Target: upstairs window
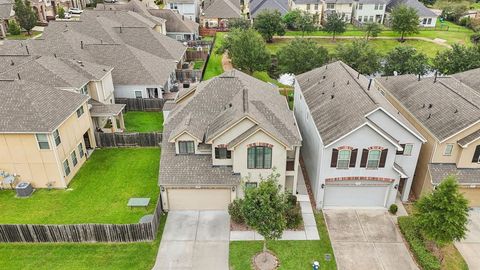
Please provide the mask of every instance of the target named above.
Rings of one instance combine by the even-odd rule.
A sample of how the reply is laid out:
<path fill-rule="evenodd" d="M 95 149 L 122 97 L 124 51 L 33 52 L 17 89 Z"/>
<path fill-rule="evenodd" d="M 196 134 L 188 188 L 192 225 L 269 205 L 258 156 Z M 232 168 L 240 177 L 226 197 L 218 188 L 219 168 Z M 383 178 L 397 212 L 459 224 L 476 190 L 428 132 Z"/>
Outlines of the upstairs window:
<path fill-rule="evenodd" d="M 252 147 L 248 148 L 248 150 L 247 165 L 248 169 L 271 169 L 272 165 L 272 148 L 263 146 L 254 146 L 256 147 Z"/>
<path fill-rule="evenodd" d="M 77 156 L 76 155 L 76 151 L 73 151 L 71 154 L 72 163 L 74 167 L 78 164 Z"/>
<path fill-rule="evenodd" d="M 222 147 L 218 147 L 216 148 L 215 149 L 215 158 L 218 159 L 231 159 L 231 151 L 227 150 L 227 148 Z"/>
<path fill-rule="evenodd" d="M 447 144 L 444 151 L 444 156 L 451 156 L 453 151 L 453 146 L 455 145 L 451 144 Z"/>
<path fill-rule="evenodd" d="M 81 142 L 78 146 L 78 149 L 80 158 L 83 158 L 84 154 L 83 145 Z"/>
<path fill-rule="evenodd" d="M 61 140 L 58 129 L 54 131 L 53 134 L 54 140 L 57 147 L 61 142 Z"/>
<path fill-rule="evenodd" d="M 405 144 L 403 148 L 404 148 L 403 155 L 406 156 L 410 156 L 412 155 L 413 145 L 414 144 Z"/>
<path fill-rule="evenodd" d="M 318 10 L 319 5 L 317 4 L 314 5 L 314 10 Z"/>
<path fill-rule="evenodd" d="M 327 9 L 335 9 L 335 4 L 333 3 L 327 3 Z"/>
<path fill-rule="evenodd" d="M 68 176 L 69 175 L 71 171 L 70 170 L 68 159 L 66 159 L 63 163 L 63 165 L 65 176 Z"/>
<path fill-rule="evenodd" d="M 381 151 L 379 150 L 370 150 L 368 154 L 367 164 L 367 168 L 372 169 L 377 169 L 379 166 Z"/>
<path fill-rule="evenodd" d="M 475 150 L 472 161 L 474 163 L 480 163 L 480 145 L 477 145 L 475 149 Z"/>
<path fill-rule="evenodd" d="M 84 113 L 84 109 L 82 105 L 76 112 L 78 118 L 80 118 Z"/>
<path fill-rule="evenodd" d="M 361 10 L 363 9 L 363 4 L 358 4 L 358 8 L 356 9 Z"/>
<path fill-rule="evenodd" d="M 306 6 L 306 10 L 310 10 L 310 4 L 307 4 Z"/>
<path fill-rule="evenodd" d="M 351 152 L 350 150 L 340 150 L 338 154 L 337 168 L 342 169 L 346 169 L 349 167 Z"/>
<path fill-rule="evenodd" d="M 179 141 L 178 144 L 179 150 L 179 154 L 194 154 L 195 150 L 194 143 L 193 141 Z"/>
<path fill-rule="evenodd" d="M 80 88 L 80 93 L 86 95 L 88 95 L 88 87 L 86 83 L 84 86 Z"/>
<path fill-rule="evenodd" d="M 48 140 L 48 136 L 45 134 L 36 134 L 36 137 L 38 145 L 40 149 L 50 149 Z"/>

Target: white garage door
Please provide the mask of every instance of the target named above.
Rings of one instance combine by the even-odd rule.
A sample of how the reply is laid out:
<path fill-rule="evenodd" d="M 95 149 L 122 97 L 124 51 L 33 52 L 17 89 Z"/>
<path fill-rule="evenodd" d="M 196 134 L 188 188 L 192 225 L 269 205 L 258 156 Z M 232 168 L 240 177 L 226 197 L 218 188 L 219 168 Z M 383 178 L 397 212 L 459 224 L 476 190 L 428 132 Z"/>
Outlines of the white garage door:
<path fill-rule="evenodd" d="M 227 209 L 230 202 L 230 189 L 167 189 L 168 201 L 170 210 L 223 210 Z"/>
<path fill-rule="evenodd" d="M 366 186 L 344 185 L 326 185 L 325 189 L 324 202 L 324 207 L 385 207 L 387 195 L 388 195 L 389 186 Z"/>

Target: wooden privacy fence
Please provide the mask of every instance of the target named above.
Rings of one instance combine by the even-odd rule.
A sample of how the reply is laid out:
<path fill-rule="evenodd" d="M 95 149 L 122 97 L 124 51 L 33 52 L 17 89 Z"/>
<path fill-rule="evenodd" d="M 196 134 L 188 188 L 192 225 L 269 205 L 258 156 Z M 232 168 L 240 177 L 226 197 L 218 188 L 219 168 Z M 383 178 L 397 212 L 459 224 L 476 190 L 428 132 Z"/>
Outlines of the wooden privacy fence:
<path fill-rule="evenodd" d="M 189 69 L 177 69 L 176 72 L 176 78 L 181 82 L 196 82 L 201 80 L 203 70 Z"/>
<path fill-rule="evenodd" d="M 208 56 L 209 52 L 209 48 L 204 50 L 199 51 L 195 50 L 187 50 L 186 53 L 186 61 L 191 61 L 200 60 L 206 60 Z"/>
<path fill-rule="evenodd" d="M 59 225 L 23 224 L 0 224 L 0 242 L 134 242 L 151 241 L 155 239 L 158 229 L 162 212 L 161 200 L 159 196 L 155 209 L 152 220 L 144 223 L 130 224 L 81 224 Z"/>
<path fill-rule="evenodd" d="M 95 132 L 95 136 L 96 142 L 98 147 L 154 147 L 158 146 L 162 141 L 163 134 L 158 132 L 140 133 L 109 133 Z"/>
<path fill-rule="evenodd" d="M 125 109 L 127 111 L 162 111 L 165 100 L 161 98 L 115 98 L 115 103 L 120 104 L 126 104 Z"/>

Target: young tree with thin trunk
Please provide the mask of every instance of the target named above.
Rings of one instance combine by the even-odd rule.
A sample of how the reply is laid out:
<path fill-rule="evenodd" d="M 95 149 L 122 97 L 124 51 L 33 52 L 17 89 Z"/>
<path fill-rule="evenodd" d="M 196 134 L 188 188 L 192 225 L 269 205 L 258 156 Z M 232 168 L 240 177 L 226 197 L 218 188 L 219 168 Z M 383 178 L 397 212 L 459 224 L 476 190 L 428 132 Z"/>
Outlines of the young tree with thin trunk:
<path fill-rule="evenodd" d="M 31 6 L 30 1 L 26 0 L 25 1 L 21 0 L 15 0 L 14 7 L 15 15 L 20 26 L 26 30 L 29 36 L 30 34 L 31 36 L 31 31 L 35 25 L 37 21 L 37 17 L 34 10 L 33 10 Z"/>
<path fill-rule="evenodd" d="M 400 41 L 404 41 L 405 35 L 408 35 L 418 33 L 419 17 L 415 9 L 402 4 L 394 8 L 391 13 L 391 26 L 392 30 L 400 34 L 401 36 Z"/>
<path fill-rule="evenodd" d="M 306 11 L 302 11 L 298 17 L 296 19 L 296 23 L 295 23 L 298 30 L 302 32 L 302 37 L 304 37 L 305 33 L 309 33 L 315 31 L 314 15 Z"/>
<path fill-rule="evenodd" d="M 279 239 L 286 227 L 286 221 L 285 214 L 287 207 L 286 197 L 281 190 L 278 181 L 280 174 L 274 171 L 266 178 L 260 180 L 257 188 L 248 188 L 244 187 L 245 194 L 242 208 L 242 212 L 247 225 L 255 230 L 264 237 L 263 250 L 266 257 L 267 245 L 267 241 Z"/>
<path fill-rule="evenodd" d="M 333 13 L 329 15 L 328 14 L 327 19 L 324 28 L 326 32 L 332 34 L 332 39 L 335 40 L 336 35 L 339 34 L 344 33 L 346 30 L 346 22 L 344 22 L 343 17 L 336 13 Z"/>
<path fill-rule="evenodd" d="M 342 44 L 336 48 L 336 55 L 337 59 L 342 61 L 354 69 L 362 74 L 369 75 L 373 74 L 377 72 L 381 69 L 381 56 L 367 41 L 359 39 L 352 42 L 348 44 Z"/>
<path fill-rule="evenodd" d="M 410 46 L 397 46 L 391 51 L 387 54 L 384 60 L 384 75 L 394 75 L 395 71 L 399 75 L 405 74 L 409 74 L 424 75 L 430 70 L 429 61 L 428 57 L 423 53 L 418 51 L 414 48 Z"/>
<path fill-rule="evenodd" d="M 369 39 L 369 37 L 377 37 L 380 32 L 382 31 L 381 27 L 378 23 L 372 22 L 368 22 L 363 25 L 362 29 L 365 33 L 366 40 L 368 41 Z"/>
<path fill-rule="evenodd" d="M 264 10 L 258 14 L 254 21 L 253 27 L 262 35 L 266 42 L 271 42 L 274 35 L 284 36 L 285 32 L 285 26 L 283 22 L 283 19 L 279 11 L 276 10 L 272 11 L 268 10 Z"/>

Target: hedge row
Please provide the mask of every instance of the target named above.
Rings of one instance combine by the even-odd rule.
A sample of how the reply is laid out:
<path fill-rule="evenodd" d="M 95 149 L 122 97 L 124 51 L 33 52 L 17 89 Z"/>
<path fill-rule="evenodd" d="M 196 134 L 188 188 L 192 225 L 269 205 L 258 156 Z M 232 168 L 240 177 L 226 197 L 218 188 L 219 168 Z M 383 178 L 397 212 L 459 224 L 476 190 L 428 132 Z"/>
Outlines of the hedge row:
<path fill-rule="evenodd" d="M 413 217 L 406 216 L 398 218 L 398 223 L 401 231 L 409 244 L 410 248 L 414 255 L 417 261 L 424 270 L 438 270 L 441 268 L 441 264 L 439 260 L 426 248 L 423 237 L 420 234 L 415 224 L 415 220 Z"/>

